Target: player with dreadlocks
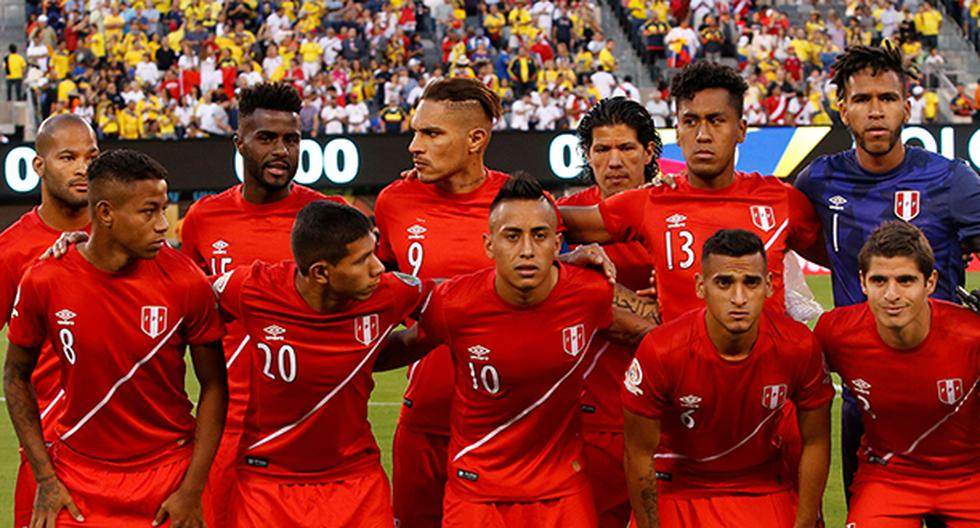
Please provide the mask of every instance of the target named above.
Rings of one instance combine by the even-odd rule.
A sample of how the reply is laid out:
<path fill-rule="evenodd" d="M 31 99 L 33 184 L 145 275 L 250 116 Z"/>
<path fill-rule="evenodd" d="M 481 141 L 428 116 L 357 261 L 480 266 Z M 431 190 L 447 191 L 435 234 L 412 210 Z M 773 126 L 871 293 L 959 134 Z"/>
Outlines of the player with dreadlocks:
<path fill-rule="evenodd" d="M 831 268 L 835 304 L 839 307 L 865 302 L 858 266 L 858 254 L 864 242 L 881 223 L 897 219 L 912 223 L 923 231 L 933 250 L 939 278 L 931 297 L 956 302 L 956 288 L 965 282 L 964 254 L 980 252 L 980 179 L 964 160 L 952 160 L 919 148 L 905 146 L 901 140 L 901 130 L 909 118 L 908 81 L 915 76 L 905 68 L 899 50 L 887 45 L 883 47 L 854 46 L 840 56 L 833 66 L 841 117 L 855 139 L 855 148 L 818 158 L 797 177 L 796 186 L 807 195 L 820 216 Z M 862 432 L 860 410 L 852 394 L 845 390 L 842 418 L 844 489 L 850 488 L 857 463 L 857 453 Z"/>
<path fill-rule="evenodd" d="M 195 203 L 185 216 L 181 233 L 182 251 L 189 256 L 209 275 L 221 275 L 239 266 L 247 266 L 260 259 L 269 262 L 277 262 L 291 258 L 290 233 L 297 214 L 308 203 L 326 199 L 344 203 L 340 197 L 328 197 L 292 182 L 298 166 L 301 134 L 299 112 L 303 101 L 291 85 L 283 83 L 262 83 L 242 91 L 239 104 L 239 125 L 234 139 L 237 150 L 243 156 L 244 182 L 219 194 L 206 197 Z M 251 364 L 247 347 L 254 345 L 238 322 L 227 325 L 228 332 L 223 341 L 229 380 L 229 403 L 225 431 L 211 471 L 204 497 L 204 504 L 207 527 L 224 528 L 239 441 L 246 410 Z"/>

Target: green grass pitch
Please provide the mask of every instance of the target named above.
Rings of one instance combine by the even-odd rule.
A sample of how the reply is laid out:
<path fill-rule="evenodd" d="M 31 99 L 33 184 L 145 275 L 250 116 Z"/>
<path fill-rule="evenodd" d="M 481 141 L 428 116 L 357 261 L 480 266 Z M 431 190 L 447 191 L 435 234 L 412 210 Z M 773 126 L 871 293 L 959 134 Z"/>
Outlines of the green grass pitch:
<path fill-rule="evenodd" d="M 405 382 L 404 370 L 375 375 L 376 384 L 369 410 L 369 417 L 382 452 L 382 463 L 390 475 L 391 459 L 390 448 Z M 16 438 L 7 415 L 6 405 L 4 403 L 0 425 L 0 526 L 12 526 L 13 489 L 19 460 Z M 840 410 L 838 397 L 833 406 L 833 439 L 832 462 L 828 484 L 824 499 L 824 513 L 827 519 L 827 526 L 843 526 L 845 515 L 843 489 L 840 476 L 839 431 L 839 418 Z M 827 308 L 832 307 L 829 277 L 810 277 L 808 281 L 818 300 Z M 967 281 L 971 288 L 980 288 L 980 273 L 970 273 Z M 0 359 L 4 356 L 7 347 L 5 330 L 0 338 Z M 189 376 L 192 395 L 196 388 L 193 379 Z"/>

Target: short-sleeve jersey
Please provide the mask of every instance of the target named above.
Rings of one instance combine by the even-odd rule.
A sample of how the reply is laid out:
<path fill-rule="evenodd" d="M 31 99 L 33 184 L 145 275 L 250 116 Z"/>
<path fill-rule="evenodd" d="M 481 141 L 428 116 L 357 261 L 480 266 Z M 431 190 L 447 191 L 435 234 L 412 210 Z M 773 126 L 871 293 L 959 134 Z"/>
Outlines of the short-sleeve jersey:
<path fill-rule="evenodd" d="M 611 432 L 623 432 L 622 406 L 619 395 L 623 378 L 636 349 L 597 336 L 593 341 L 594 354 L 592 362 L 585 371 L 585 390 L 582 397 L 583 427 L 587 430 Z M 653 266 L 653 258 L 643 246 L 636 242 L 606 244 L 603 248 L 616 267 L 618 283 L 635 291 L 648 288 Z M 557 200 L 559 206 L 588 206 L 595 205 L 602 201 L 601 191 L 596 185 L 574 194 Z"/>
<path fill-rule="evenodd" d="M 764 310 L 760 318 L 758 339 L 747 356 L 737 361 L 724 359 L 707 335 L 706 308 L 690 312 L 650 332 L 641 343 L 625 380 L 622 398 L 625 409 L 640 416 L 661 421 L 661 443 L 655 456 L 666 461 L 670 471 L 669 476 L 659 482 L 662 493 L 683 496 L 708 496 L 734 493 L 765 494 L 792 487 L 793 478 L 784 467 L 779 447 L 781 443 L 779 421 L 784 405 L 791 401 L 799 410 L 812 410 L 829 404 L 834 394 L 817 339 L 805 326 L 769 309 Z"/>
<path fill-rule="evenodd" d="M 290 246 L 290 234 L 297 215 L 303 207 L 314 201 L 327 200 L 345 204 L 343 198 L 326 196 L 305 186 L 293 184 L 287 198 L 268 204 L 254 204 L 244 200 L 243 185 L 239 184 L 220 193 L 202 198 L 191 206 L 184 218 L 181 229 L 181 250 L 209 275 L 220 275 L 239 266 L 247 266 L 260 259 L 269 262 L 276 262 L 292 258 Z M 238 431 L 247 403 L 244 399 L 247 394 L 246 384 L 249 376 L 248 352 L 243 329 L 235 321 L 228 325 L 223 345 L 229 376 L 229 412 L 225 430 Z"/>
<path fill-rule="evenodd" d="M 502 172 L 487 170 L 487 177 L 479 188 L 464 194 L 448 194 L 432 184 L 423 183 L 415 177 L 396 180 L 380 192 L 375 204 L 375 218 L 380 234 L 378 257 L 385 262 L 396 262 L 400 271 L 426 279 L 446 279 L 457 275 L 471 273 L 491 265 L 483 246 L 482 235 L 488 232 L 489 206 L 508 177 Z M 409 379 L 398 425 L 422 432 L 448 435 L 453 372 L 448 350 L 441 346 L 410 367 Z"/>
<path fill-rule="evenodd" d="M 782 275 L 784 254 L 791 249 L 803 250 L 812 246 L 819 238 L 820 224 L 812 206 L 803 194 L 775 178 L 736 172 L 734 183 L 725 189 L 707 190 L 692 187 L 684 177 L 679 177 L 676 190 L 665 186 L 623 192 L 599 204 L 606 229 L 616 241 L 640 241 L 654 257 L 658 293 L 663 321 L 668 321 L 703 304 L 695 295 L 695 276 L 699 271 L 703 243 L 719 230 L 726 228 L 741 228 L 757 234 L 766 246 L 769 270 L 773 273 L 774 294 L 769 301 L 769 306 L 780 312 L 785 311 L 785 295 Z"/>
<path fill-rule="evenodd" d="M 19 299 L 11 319 L 9 341 L 22 347 L 36 347 L 48 339 L 54 346 L 60 365 L 61 383 L 65 391 L 65 407 L 54 428 L 58 438 L 74 450 L 88 457 L 123 464 L 151 460 L 192 441 L 195 423 L 185 388 L 185 346 L 217 342 L 224 335 L 213 292 L 203 273 L 187 257 L 165 245 L 154 259 L 138 259 L 126 270 L 112 274 L 96 268 L 73 246 L 62 259 L 44 260 L 29 269 L 21 282 Z"/>
<path fill-rule="evenodd" d="M 822 316 L 815 330 L 825 352 L 829 368 L 839 373 L 860 404 L 864 429 L 859 456 L 860 464 L 876 464 L 893 473 L 926 478 L 957 478 L 976 474 L 980 469 L 980 397 L 977 390 L 980 371 L 980 316 L 966 309 L 938 300 L 930 300 L 931 325 L 928 337 L 914 349 L 898 350 L 886 345 L 877 331 L 875 317 L 866 303 L 836 309 Z"/>
<path fill-rule="evenodd" d="M 901 220 L 914 224 L 923 231 L 934 251 L 939 278 L 934 298 L 956 302 L 955 286 L 964 284 L 965 278 L 961 241 L 980 235 L 980 178 L 963 160 L 951 160 L 916 147 L 906 147 L 905 159 L 898 167 L 886 173 L 877 174 L 866 171 L 859 165 L 854 149 L 837 154 L 820 157 L 800 173 L 794 184 L 811 200 L 821 220 L 827 250 L 831 263 L 834 300 L 838 307 L 864 302 L 865 298 L 860 285 L 857 255 L 870 234 L 883 222 Z"/>
<path fill-rule="evenodd" d="M 421 314 L 422 331 L 448 344 L 455 370 L 455 388 L 452 409 L 447 486 L 460 496 L 477 501 L 538 501 L 571 495 L 587 487 L 582 450 L 580 400 L 583 387 L 583 373 L 591 358 L 589 344 L 596 332 L 612 325 L 612 287 L 601 274 L 591 270 L 559 265 L 559 280 L 545 301 L 529 307 L 510 306 L 494 289 L 495 270 L 491 268 L 440 283 Z"/>
<path fill-rule="evenodd" d="M 16 296 L 18 286 L 26 269 L 36 262 L 38 257 L 56 241 L 61 233 L 43 222 L 36 206 L 0 234 L 0 325 L 5 325 L 9 320 Z M 63 404 L 63 397 L 58 370 L 58 361 L 49 342 L 43 342 L 32 380 L 38 402 L 45 439 L 49 441 L 53 439 L 53 426 Z"/>
<path fill-rule="evenodd" d="M 222 311 L 240 321 L 254 343 L 249 403 L 241 445 L 241 468 L 272 475 L 323 480 L 346 477 L 379 466 L 379 451 L 367 418 L 368 400 L 373 387 L 372 370 L 381 346 L 393 328 L 418 307 L 431 290 L 431 283 L 407 275 L 388 273 L 382 275 L 377 290 L 366 300 L 349 302 L 330 312 L 315 312 L 301 297 L 294 285 L 297 268 L 291 260 L 272 265 L 258 260 L 252 266 L 235 269 L 214 282 Z"/>

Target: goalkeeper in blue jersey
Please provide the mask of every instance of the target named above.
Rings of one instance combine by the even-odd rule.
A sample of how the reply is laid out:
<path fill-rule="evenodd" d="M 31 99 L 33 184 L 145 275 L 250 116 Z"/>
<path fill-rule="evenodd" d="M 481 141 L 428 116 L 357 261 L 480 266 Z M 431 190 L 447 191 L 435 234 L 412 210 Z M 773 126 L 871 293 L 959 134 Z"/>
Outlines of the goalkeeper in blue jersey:
<path fill-rule="evenodd" d="M 857 255 L 868 236 L 883 222 L 899 219 L 914 224 L 924 232 L 934 250 L 939 278 L 933 297 L 957 303 L 956 289 L 964 284 L 967 256 L 980 252 L 980 178 L 964 160 L 951 160 L 919 148 L 906 147 L 901 140 L 901 132 L 910 115 L 907 88 L 913 74 L 904 68 L 900 51 L 892 46 L 880 47 L 854 46 L 839 56 L 833 67 L 841 118 L 855 139 L 855 148 L 837 154 L 822 156 L 801 172 L 795 184 L 812 202 L 820 216 L 831 268 L 835 305 L 843 306 L 864 302 L 859 277 Z M 842 415 L 845 485 L 849 488 L 856 466 L 856 453 L 861 435 L 860 413 L 852 396 L 846 390 Z"/>

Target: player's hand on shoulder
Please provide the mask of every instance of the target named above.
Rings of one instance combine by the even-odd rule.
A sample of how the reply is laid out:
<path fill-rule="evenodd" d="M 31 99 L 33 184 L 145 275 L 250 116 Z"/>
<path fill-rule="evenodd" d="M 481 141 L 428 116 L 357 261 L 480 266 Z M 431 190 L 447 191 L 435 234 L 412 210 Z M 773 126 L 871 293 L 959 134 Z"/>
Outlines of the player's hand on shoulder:
<path fill-rule="evenodd" d="M 418 173 L 417 169 L 413 168 L 402 171 L 399 175 L 401 179 L 406 180 L 411 179 L 417 177 Z"/>
<path fill-rule="evenodd" d="M 980 314 L 980 289 L 976 289 L 971 292 L 967 291 L 965 288 L 957 287 L 957 294 L 964 306 L 965 306 L 976 313 Z"/>
<path fill-rule="evenodd" d="M 559 256 L 559 260 L 566 264 L 581 267 L 590 268 L 602 271 L 611 284 L 616 284 L 616 269 L 615 265 L 600 245 L 592 243 L 578 246 L 572 251 Z"/>
<path fill-rule="evenodd" d="M 654 269 L 651 269 L 649 280 L 649 287 L 644 289 L 636 290 L 636 295 L 655 303 L 657 300 L 656 273 Z"/>
<path fill-rule="evenodd" d="M 678 189 L 677 178 L 679 175 L 659 173 L 650 181 L 646 183 L 639 188 L 644 189 L 666 186 L 672 189 Z"/>
<path fill-rule="evenodd" d="M 201 494 L 179 489 L 168 497 L 161 505 L 153 522 L 152 526 L 161 526 L 169 517 L 172 528 L 201 528 L 205 526 L 202 507 Z"/>
<path fill-rule="evenodd" d="M 69 492 L 62 482 L 55 475 L 51 475 L 37 481 L 36 493 L 32 518 L 30 524 L 30 528 L 54 528 L 56 524 L 56 519 L 63 508 L 68 510 L 69 514 L 78 522 L 84 522 L 84 517 L 73 501 Z"/>
<path fill-rule="evenodd" d="M 76 232 L 66 232 L 62 233 L 52 246 L 45 251 L 40 258 L 41 260 L 50 258 L 61 259 L 67 252 L 71 245 L 87 241 L 90 236 L 84 232 L 78 231 Z"/>

